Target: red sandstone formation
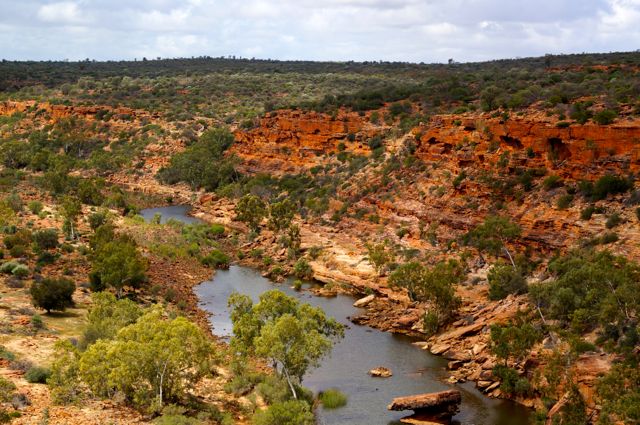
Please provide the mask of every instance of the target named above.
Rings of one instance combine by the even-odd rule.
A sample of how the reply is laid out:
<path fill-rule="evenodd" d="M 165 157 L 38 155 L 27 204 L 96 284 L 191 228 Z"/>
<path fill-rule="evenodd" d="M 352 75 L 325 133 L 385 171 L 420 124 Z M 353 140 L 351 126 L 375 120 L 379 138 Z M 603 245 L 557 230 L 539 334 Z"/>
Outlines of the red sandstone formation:
<path fill-rule="evenodd" d="M 444 160 L 452 162 L 462 169 L 469 166 L 487 168 L 491 165 L 488 160 L 496 153 L 510 152 L 521 166 L 529 168 L 545 167 L 564 177 L 593 180 L 606 173 L 628 174 L 640 170 L 640 119 L 623 120 L 612 125 L 603 126 L 593 123 L 573 124 L 566 128 L 559 128 L 556 122 L 546 117 L 532 114 L 521 117 L 517 116 L 504 120 L 483 115 L 473 117 L 449 115 L 434 117 L 430 123 L 413 129 L 419 144 L 417 154 L 421 159 L 433 161 Z"/>
<path fill-rule="evenodd" d="M 120 115 L 125 115 L 130 116 L 135 119 L 139 119 L 143 117 L 158 118 L 159 114 L 151 114 L 145 111 L 136 110 L 125 107 L 119 107 L 115 108 L 107 106 L 81 106 L 53 105 L 45 102 L 41 103 L 34 101 L 5 101 L 0 103 L 0 115 L 11 115 L 15 113 L 23 113 L 31 109 L 40 110 L 45 112 L 51 120 L 58 120 L 64 118 L 75 116 L 79 116 L 87 118 L 94 118 L 99 111 L 108 111 L 116 116 Z"/>
<path fill-rule="evenodd" d="M 294 111 L 281 111 L 266 114 L 257 128 L 245 132 L 240 130 L 236 131 L 236 143 L 232 149 L 244 162 L 243 167 L 250 172 L 268 171 L 277 174 L 299 172 L 324 163 L 323 156 L 337 152 L 339 143 L 344 143 L 346 151 L 358 154 L 364 154 L 370 152 L 365 141 L 379 131 L 364 118 L 355 113 L 342 112 L 335 117 L 323 113 Z M 349 142 L 349 134 L 353 134 L 355 138 Z"/>

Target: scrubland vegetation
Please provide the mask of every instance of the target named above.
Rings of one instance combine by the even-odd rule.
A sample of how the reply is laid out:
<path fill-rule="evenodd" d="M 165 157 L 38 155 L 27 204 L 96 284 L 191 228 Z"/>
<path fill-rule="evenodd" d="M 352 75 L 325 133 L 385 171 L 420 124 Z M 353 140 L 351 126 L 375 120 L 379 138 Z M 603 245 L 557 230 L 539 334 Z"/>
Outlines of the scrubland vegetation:
<path fill-rule="evenodd" d="M 257 424 L 312 424 L 317 403 L 329 410 L 348 402 L 338 390 L 327 390 L 316 397 L 302 386 L 305 373 L 318 365 L 344 333 L 341 325 L 323 313 L 276 290 L 265 293 L 257 304 L 239 293 L 230 298 L 234 335 L 228 348 L 213 341 L 200 325 L 181 282 L 161 281 L 158 270 L 225 268 L 238 259 L 260 267 L 273 281 L 295 275 L 297 289 L 312 276 L 323 247 L 303 247 L 302 234 L 305 224 L 346 233 L 357 226 L 362 256 L 373 271 L 371 279 L 407 295 L 409 305 L 421 309 L 419 334 L 427 338 L 468 323 L 464 290 L 474 290 L 474 279 L 487 280 L 480 304 L 499 305 L 523 298 L 526 308 L 487 328 L 489 351 L 496 361 L 492 371 L 504 396 L 541 399 L 540 421 L 557 402 L 564 401 L 555 420 L 563 425 L 587 423 L 588 409 L 572 369 L 584 354 L 597 353 L 612 359 L 613 367 L 599 378 L 593 392 L 601 424 L 639 422 L 638 330 L 640 265 L 618 248 L 629 236 L 625 233 L 640 217 L 636 176 L 621 165 L 582 181 L 563 171 L 562 146 L 550 145 L 543 168 L 539 152 L 517 148 L 517 141 L 495 138 L 481 120 L 473 123 L 486 145 L 486 167 L 449 166 L 445 160 L 425 161 L 418 154 L 424 124 L 438 114 L 455 114 L 454 126 L 463 127 L 468 114 L 505 121 L 528 114 L 549 118 L 549 128 L 559 129 L 590 124 L 605 126 L 636 120 L 640 111 L 639 53 L 559 56 L 469 64 L 431 65 L 394 63 L 315 63 L 209 59 L 95 63 L 0 63 L 0 99 L 36 101 L 26 111 L 0 116 L 0 227 L 2 243 L 0 270 L 4 292 L 32 304 L 19 313 L 28 320 L 18 329 L 10 302 L 0 298 L 5 315 L 0 322 L 1 341 L 53 332 L 59 341 L 47 360 L 35 365 L 0 345 L 0 358 L 32 384 L 47 384 L 54 403 L 71 404 L 112 398 L 161 424 L 230 423 L 242 416 Z M 333 121 L 343 107 L 354 112 L 376 131 L 371 137 L 347 133 L 334 152 L 321 153 L 322 164 L 297 173 L 255 174 L 233 153 L 234 131 L 255 129 L 264 113 L 290 107 L 327 113 Z M 233 227 L 211 224 L 160 223 L 160 216 L 148 222 L 136 215 L 141 207 L 172 202 L 171 195 L 136 192 L 120 182 L 136 183 L 145 176 L 164 186 L 186 187 L 193 198 L 206 192 L 232 203 Z M 543 246 L 517 221 L 530 204 L 574 215 L 588 230 L 573 247 Z M 410 196 L 417 202 L 451 205 L 450 214 L 466 218 L 443 225 L 449 217 L 391 217 L 391 205 Z M 0 377 L 0 424 L 19 415 L 20 392 L 12 381 Z M 202 402 L 196 390 L 216 380 L 221 368 L 228 377 L 225 402 Z M 91 118 L 76 116 L 54 118 L 43 105 L 95 107 Z M 443 152 L 475 152 L 478 141 L 465 140 Z M 525 371 L 530 353 L 544 346 L 538 369 Z M 609 164 L 625 163 L 609 151 L 610 160 Z M 358 154 L 346 147 L 350 144 L 361 144 Z M 484 277 L 469 277 L 480 268 L 486 272 Z M 138 111 L 113 109 L 124 106 Z"/>

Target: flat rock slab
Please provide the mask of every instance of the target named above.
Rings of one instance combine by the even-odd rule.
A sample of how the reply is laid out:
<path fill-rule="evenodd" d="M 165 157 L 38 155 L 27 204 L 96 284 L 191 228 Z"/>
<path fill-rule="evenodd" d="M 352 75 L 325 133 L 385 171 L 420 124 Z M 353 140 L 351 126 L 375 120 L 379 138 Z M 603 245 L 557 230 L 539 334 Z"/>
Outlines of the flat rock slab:
<path fill-rule="evenodd" d="M 433 415 L 434 418 L 444 418 L 453 416 L 458 412 L 462 399 L 460 391 L 456 390 L 441 391 L 443 392 L 421 394 L 417 395 L 395 398 L 388 407 L 388 410 L 398 411 L 413 410 L 417 413 L 428 415 Z"/>

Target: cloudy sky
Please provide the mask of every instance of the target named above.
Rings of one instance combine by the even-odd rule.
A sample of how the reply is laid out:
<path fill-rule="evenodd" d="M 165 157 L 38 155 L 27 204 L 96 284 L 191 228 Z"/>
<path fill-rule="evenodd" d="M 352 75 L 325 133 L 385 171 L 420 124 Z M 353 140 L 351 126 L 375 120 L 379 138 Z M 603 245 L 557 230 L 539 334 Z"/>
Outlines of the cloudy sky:
<path fill-rule="evenodd" d="M 450 58 L 460 61 L 469 61 L 542 55 L 546 53 L 568 53 L 640 50 L 640 0 L 61 0 L 0 0 L 0 59 L 129 59 L 147 57 L 236 56 L 265 58 L 327 60 L 395 60 L 421 62 L 443 62 Z"/>

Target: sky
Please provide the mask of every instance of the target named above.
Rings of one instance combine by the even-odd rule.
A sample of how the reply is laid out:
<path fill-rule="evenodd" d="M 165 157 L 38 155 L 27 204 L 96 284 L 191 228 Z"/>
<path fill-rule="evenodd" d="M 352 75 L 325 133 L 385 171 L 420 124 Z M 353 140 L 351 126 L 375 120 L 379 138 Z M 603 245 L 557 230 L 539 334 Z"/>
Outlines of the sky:
<path fill-rule="evenodd" d="M 203 56 L 237 56 L 251 58 L 295 60 L 446 62 L 449 58 L 462 62 L 568 53 L 626 51 L 640 49 L 640 0 L 233 0 L 0 0 L 0 58 L 12 60 L 107 60 Z"/>

